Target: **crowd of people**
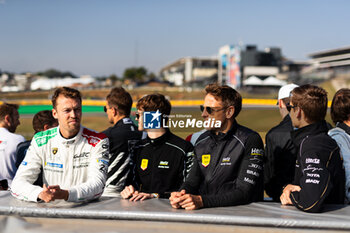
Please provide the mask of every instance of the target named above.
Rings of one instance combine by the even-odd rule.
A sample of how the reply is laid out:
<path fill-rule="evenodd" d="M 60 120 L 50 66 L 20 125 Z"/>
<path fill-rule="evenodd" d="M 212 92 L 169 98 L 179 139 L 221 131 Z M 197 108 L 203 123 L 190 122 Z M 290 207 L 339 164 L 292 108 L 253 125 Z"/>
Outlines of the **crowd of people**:
<path fill-rule="evenodd" d="M 168 198 L 171 206 L 176 209 L 182 208 L 188 210 L 203 208 L 241 205 L 264 200 L 264 190 L 271 199 L 284 205 L 293 205 L 304 212 L 321 212 L 324 204 L 348 204 L 350 200 L 350 89 L 341 89 L 334 96 L 331 107 L 331 115 L 335 128 L 325 121 L 328 105 L 327 92 L 322 88 L 312 85 L 298 86 L 290 83 L 279 90 L 277 104 L 283 120 L 266 134 L 265 145 L 258 133 L 238 123 L 236 119 L 242 109 L 242 97 L 236 90 L 226 85 L 210 84 L 205 90 L 204 104 L 200 107 L 204 121 L 215 120 L 221 124 L 210 125 L 204 130 L 192 134 L 185 140 L 173 134 L 169 128 L 165 126 L 171 113 L 171 103 L 161 94 L 151 94 L 143 97 L 137 101 L 136 126 L 131 119 L 132 97 L 126 90 L 120 87 L 113 88 L 107 96 L 104 109 L 111 127 L 99 133 L 82 126 L 82 99 L 80 91 L 67 87 L 57 88 L 52 97 L 52 111 L 40 111 L 33 118 L 34 137 L 28 142 L 22 136 L 15 134 L 19 121 L 18 105 L 6 103 L 0 105 L 0 190 L 10 190 L 12 195 L 21 200 L 37 202 L 50 202 L 61 199 L 72 202 L 81 202 L 96 199 L 102 196 L 123 198 L 134 202 L 155 198 Z M 146 127 L 144 120 L 147 112 L 158 112 L 161 118 L 160 127 L 152 128 Z"/>

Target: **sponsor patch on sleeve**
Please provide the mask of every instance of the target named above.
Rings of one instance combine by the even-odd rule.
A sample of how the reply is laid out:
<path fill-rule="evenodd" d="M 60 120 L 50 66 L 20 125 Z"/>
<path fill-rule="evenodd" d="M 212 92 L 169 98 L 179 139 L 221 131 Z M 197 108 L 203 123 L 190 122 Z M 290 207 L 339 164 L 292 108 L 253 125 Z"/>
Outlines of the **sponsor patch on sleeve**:
<path fill-rule="evenodd" d="M 254 148 L 252 148 L 251 153 L 252 156 L 263 156 L 264 152 L 264 149 Z"/>

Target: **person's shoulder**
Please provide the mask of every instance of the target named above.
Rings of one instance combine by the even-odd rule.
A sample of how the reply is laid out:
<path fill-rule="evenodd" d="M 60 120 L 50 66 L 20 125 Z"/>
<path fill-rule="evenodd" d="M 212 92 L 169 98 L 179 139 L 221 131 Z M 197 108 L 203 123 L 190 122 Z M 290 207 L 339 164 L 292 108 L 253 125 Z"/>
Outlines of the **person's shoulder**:
<path fill-rule="evenodd" d="M 91 129 L 83 127 L 82 136 L 86 138 L 95 138 L 97 140 L 102 140 L 108 137 L 107 136 L 105 133 L 101 132 L 97 132 Z"/>
<path fill-rule="evenodd" d="M 6 129 L 3 129 L 1 132 L 0 138 L 6 139 L 13 143 L 19 143 L 25 141 L 25 139 L 22 135 L 10 132 Z"/>
<path fill-rule="evenodd" d="M 255 131 L 254 130 L 242 125 L 238 124 L 237 123 L 237 127 L 236 134 L 239 135 L 247 135 L 245 136 L 260 135 Z"/>
<path fill-rule="evenodd" d="M 183 152 L 186 153 L 193 150 L 193 147 L 191 143 L 180 137 L 170 132 L 169 131 L 169 136 L 166 143 L 169 145 L 179 149 Z"/>
<path fill-rule="evenodd" d="M 235 136 L 236 137 L 242 142 L 240 143 L 246 144 L 247 142 L 251 142 L 258 143 L 262 142 L 262 141 L 261 137 L 259 133 L 245 126 L 244 126 L 237 124 L 237 128 Z"/>
<path fill-rule="evenodd" d="M 27 141 L 24 141 L 18 144 L 17 146 L 17 150 L 21 150 L 19 149 L 24 148 L 29 147 L 29 146 L 31 142 L 30 140 L 25 140 Z"/>
<path fill-rule="evenodd" d="M 106 135 L 108 137 L 110 137 L 112 134 L 114 126 L 112 126 L 108 128 L 101 132 L 102 133 Z"/>
<path fill-rule="evenodd" d="M 49 130 L 39 132 L 35 134 L 33 140 L 35 141 L 37 146 L 40 147 L 48 143 L 48 141 L 57 136 L 58 134 L 58 127 L 53 127 L 55 128 L 47 129 Z"/>
<path fill-rule="evenodd" d="M 125 140 L 130 137 L 133 138 L 141 138 L 142 136 L 142 132 L 138 131 L 137 127 L 133 124 L 131 120 L 127 118 L 124 118 L 123 120 L 122 118 L 123 124 L 117 124 L 101 132 L 105 134 L 106 134 L 108 138 L 125 139 Z M 131 122 L 127 121 L 130 120 Z M 126 121 L 127 123 L 123 122 Z"/>
<path fill-rule="evenodd" d="M 273 134 L 288 133 L 293 130 L 293 125 L 292 127 L 291 123 L 287 122 L 281 122 L 281 123 L 271 128 L 268 132 L 268 134 Z"/>
<path fill-rule="evenodd" d="M 208 130 L 206 131 L 204 131 L 198 138 L 195 143 L 195 147 L 196 146 L 200 144 L 204 143 L 208 140 L 210 140 L 210 133 L 212 133 Z"/>
<path fill-rule="evenodd" d="M 22 142 L 26 141 L 24 137 L 21 135 L 13 133 L 12 135 L 12 139 L 16 141 L 17 142 Z"/>
<path fill-rule="evenodd" d="M 336 136 L 340 136 L 343 137 L 347 136 L 347 133 L 345 132 L 346 131 L 338 127 L 334 127 L 336 128 L 333 128 L 328 131 L 328 135 L 332 137 L 332 138 Z"/>
<path fill-rule="evenodd" d="M 330 136 L 326 133 L 322 133 L 322 134 L 313 135 L 306 138 L 305 139 L 303 145 L 303 151 L 309 151 L 307 150 L 318 151 L 325 151 L 323 152 L 331 151 L 337 148 L 338 146 L 337 142 Z"/>

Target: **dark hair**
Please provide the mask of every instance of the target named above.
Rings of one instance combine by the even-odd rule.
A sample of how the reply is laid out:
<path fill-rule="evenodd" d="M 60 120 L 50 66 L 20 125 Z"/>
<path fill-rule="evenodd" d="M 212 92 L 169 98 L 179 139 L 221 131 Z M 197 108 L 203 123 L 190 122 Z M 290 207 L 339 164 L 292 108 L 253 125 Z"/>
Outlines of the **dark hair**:
<path fill-rule="evenodd" d="M 110 107 L 116 107 L 118 112 L 123 115 L 128 116 L 130 115 L 131 108 L 132 106 L 132 101 L 133 103 L 131 96 L 124 88 L 120 87 L 114 87 L 107 96 L 106 99 Z"/>
<path fill-rule="evenodd" d="M 328 102 L 327 93 L 323 88 L 308 84 L 307 85 L 303 85 L 294 89 L 291 93 L 291 101 L 294 106 L 300 107 L 303 111 L 307 120 L 311 122 L 315 122 L 319 121 L 324 120 L 326 115 Z"/>
<path fill-rule="evenodd" d="M 12 117 L 12 115 L 15 114 L 16 110 L 17 112 L 19 108 L 19 105 L 15 104 L 4 103 L 0 105 L 0 121 L 3 121 L 4 120 L 6 115 L 10 115 L 11 119 Z"/>
<path fill-rule="evenodd" d="M 147 95 L 138 100 L 137 105 L 137 109 L 142 109 L 145 111 L 155 111 L 159 110 L 166 122 L 167 122 L 168 118 L 167 116 L 170 115 L 171 109 L 171 105 L 169 101 L 169 100 L 166 99 L 164 95 L 160 94 L 149 94 L 151 95 Z"/>
<path fill-rule="evenodd" d="M 211 94 L 217 100 L 223 101 L 222 102 L 224 106 L 222 107 L 226 107 L 233 106 L 234 108 L 234 113 L 233 118 L 237 117 L 240 112 L 242 108 L 242 96 L 234 89 L 226 85 L 219 86 L 219 85 L 215 83 L 216 84 L 210 84 L 205 87 L 206 94 Z"/>
<path fill-rule="evenodd" d="M 44 126 L 47 125 L 48 125 L 51 127 L 55 125 L 58 125 L 58 120 L 53 117 L 52 112 L 53 111 L 46 110 L 42 110 L 44 111 L 40 111 L 34 115 L 32 123 L 35 133 L 39 132 L 44 130 Z"/>
<path fill-rule="evenodd" d="M 60 87 L 56 89 L 52 97 L 52 105 L 54 109 L 56 109 L 57 103 L 57 98 L 61 95 L 62 95 L 67 98 L 76 99 L 81 103 L 82 101 L 81 95 L 79 91 L 75 89 L 67 87 Z"/>
<path fill-rule="evenodd" d="M 345 88 L 338 90 L 335 94 L 332 101 L 331 108 L 331 117 L 334 123 L 341 122 L 348 120 L 350 117 L 350 89 L 346 88 Z"/>

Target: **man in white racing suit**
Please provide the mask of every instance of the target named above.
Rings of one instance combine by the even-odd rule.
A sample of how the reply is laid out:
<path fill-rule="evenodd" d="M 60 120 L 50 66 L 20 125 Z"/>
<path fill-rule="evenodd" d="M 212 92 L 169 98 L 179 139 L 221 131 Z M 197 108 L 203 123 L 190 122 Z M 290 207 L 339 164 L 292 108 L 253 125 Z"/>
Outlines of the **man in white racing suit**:
<path fill-rule="evenodd" d="M 101 196 L 103 192 L 105 184 L 108 166 L 109 144 L 108 138 L 103 134 L 92 131 L 80 125 L 82 112 L 81 107 L 81 96 L 79 91 L 66 87 L 61 87 L 56 90 L 52 98 L 53 108 L 53 116 L 59 121 L 59 126 L 39 133 L 35 135 L 27 152 L 26 156 L 21 164 L 13 181 L 11 189 L 12 195 L 23 200 L 36 202 L 41 201 L 50 202 L 58 199 L 62 199 L 72 202 L 77 202 L 95 199 Z M 41 168 L 43 168 L 43 188 L 32 184 L 37 178 Z"/>

